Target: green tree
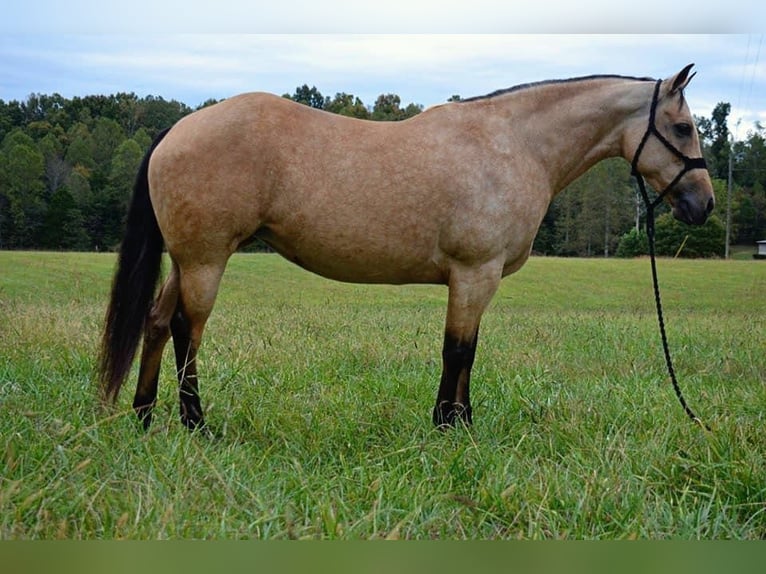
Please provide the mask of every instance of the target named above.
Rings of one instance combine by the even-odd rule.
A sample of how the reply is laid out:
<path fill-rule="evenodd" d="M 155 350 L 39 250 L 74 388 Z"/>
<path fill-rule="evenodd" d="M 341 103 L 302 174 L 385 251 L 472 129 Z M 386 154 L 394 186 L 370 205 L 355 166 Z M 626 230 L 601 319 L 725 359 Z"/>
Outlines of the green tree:
<path fill-rule="evenodd" d="M 116 149 L 125 139 L 125 134 L 121 126 L 116 120 L 104 117 L 100 117 L 95 120 L 95 124 L 92 131 L 93 149 L 93 158 L 98 168 L 104 171 L 105 175 L 109 173 L 111 166 L 111 161 Z"/>
<path fill-rule="evenodd" d="M 146 129 L 142 127 L 137 130 L 131 139 L 133 139 L 140 146 L 141 150 L 145 153 L 149 148 L 152 142 L 151 136 L 147 133 Z"/>
<path fill-rule="evenodd" d="M 404 112 L 404 119 L 410 118 L 415 116 L 419 114 L 423 111 L 423 106 L 419 104 L 411 103 L 405 107 Z"/>
<path fill-rule="evenodd" d="M 656 253 L 660 256 L 677 256 L 689 258 L 723 257 L 725 248 L 725 226 L 717 215 L 712 215 L 703 226 L 693 226 L 678 221 L 668 212 L 658 217 L 656 221 Z"/>
<path fill-rule="evenodd" d="M 325 105 L 325 100 L 321 93 L 314 85 L 310 89 L 307 84 L 304 84 L 296 88 L 295 92 L 292 96 L 286 95 L 284 96 L 298 103 L 300 103 L 316 109 L 324 109 Z"/>
<path fill-rule="evenodd" d="M 404 119 L 403 110 L 400 109 L 401 100 L 399 96 L 395 94 L 380 94 L 373 107 L 371 119 L 378 121 L 396 121 Z"/>
<path fill-rule="evenodd" d="M 140 128 L 140 108 L 139 99 L 136 94 L 132 92 L 128 93 L 121 92 L 114 96 L 117 106 L 117 116 L 112 118 L 118 122 L 124 132 L 128 137 L 133 136 L 136 131 Z"/>
<path fill-rule="evenodd" d="M 20 102 L 14 100 L 9 102 L 5 102 L 0 98 L 0 142 L 8 134 L 16 128 L 22 127 L 23 123 L 23 114 Z"/>
<path fill-rule="evenodd" d="M 752 130 L 748 132 L 748 136 L 745 140 L 735 142 L 733 153 L 733 174 L 735 185 L 732 201 L 732 221 L 733 227 L 732 238 L 734 243 L 747 244 L 766 238 L 766 174 L 766 143 L 764 139 L 764 128 L 757 122 Z M 725 205 L 725 202 L 719 201 L 719 205 Z"/>
<path fill-rule="evenodd" d="M 178 122 L 179 120 L 193 111 L 191 108 L 184 104 L 175 100 L 166 101 L 162 97 L 148 96 L 139 101 L 138 108 L 138 126 L 144 128 L 153 139 L 160 132 Z"/>
<path fill-rule="evenodd" d="M 51 197 L 42 224 L 39 237 L 38 245 L 46 249 L 65 250 L 83 250 L 89 248 L 89 239 L 84 227 L 84 218 L 74 199 L 65 186 L 57 188 Z"/>
<path fill-rule="evenodd" d="M 69 141 L 65 154 L 65 158 L 68 163 L 74 167 L 81 167 L 86 169 L 90 173 L 96 166 L 96 162 L 94 156 L 94 144 L 93 137 L 89 129 L 85 123 L 79 122 L 71 127 L 67 134 Z"/>
<path fill-rule="evenodd" d="M 344 93 L 336 93 L 333 99 L 327 101 L 324 109 L 332 113 L 362 119 L 370 119 L 370 114 L 367 108 L 359 98 L 343 92 Z"/>
<path fill-rule="evenodd" d="M 560 255 L 594 256 L 601 255 L 607 257 L 614 254 L 621 237 L 633 222 L 634 193 L 630 184 L 629 167 L 624 161 L 617 159 L 609 159 L 594 166 L 574 182 L 556 198 L 552 207 L 556 218 L 554 225 L 556 252 Z"/>
<path fill-rule="evenodd" d="M 54 193 L 59 187 L 63 185 L 71 170 L 71 165 L 64 160 L 64 148 L 59 137 L 56 136 L 53 129 L 38 142 L 38 149 L 43 154 L 45 165 L 45 179 L 47 184 L 47 188 L 50 194 Z"/>
<path fill-rule="evenodd" d="M 139 166 L 143 157 L 143 151 L 140 145 L 133 139 L 126 139 L 116 149 L 111 163 L 112 166 L 109 177 L 109 185 L 117 194 L 124 203 L 124 207 L 127 208 L 127 204 Z"/>
<path fill-rule="evenodd" d="M 45 187 L 43 179 L 44 171 L 44 158 L 30 137 L 17 130 L 4 138 L 0 158 L 0 204 L 3 208 L 3 216 L 0 222 L 0 247 L 21 248 L 33 247 L 45 207 L 43 195 Z"/>
<path fill-rule="evenodd" d="M 648 236 L 645 230 L 634 228 L 622 236 L 619 242 L 615 255 L 622 258 L 630 258 L 649 255 Z"/>
<path fill-rule="evenodd" d="M 93 200 L 93 196 L 87 171 L 81 167 L 74 167 L 69 173 L 66 179 L 65 184 L 79 209 L 85 214 L 89 208 Z"/>
<path fill-rule="evenodd" d="M 710 168 L 711 175 L 721 179 L 727 179 L 728 175 L 729 141 L 729 132 L 727 124 L 727 119 L 732 106 L 728 103 L 721 102 L 717 104 L 712 113 L 712 141 L 710 147 L 710 159 L 712 160 Z"/>
<path fill-rule="evenodd" d="M 224 100 L 218 100 L 214 98 L 210 98 L 205 100 L 202 104 L 198 105 L 196 109 L 197 110 L 212 106 Z"/>
<path fill-rule="evenodd" d="M 88 228 L 90 232 L 91 238 L 98 249 L 112 249 L 120 242 L 124 222 L 123 218 L 127 211 L 127 206 L 136 174 L 143 155 L 140 145 L 132 139 L 127 139 L 118 146 L 111 161 L 111 168 L 106 185 L 93 193 L 93 199 L 88 221 Z"/>

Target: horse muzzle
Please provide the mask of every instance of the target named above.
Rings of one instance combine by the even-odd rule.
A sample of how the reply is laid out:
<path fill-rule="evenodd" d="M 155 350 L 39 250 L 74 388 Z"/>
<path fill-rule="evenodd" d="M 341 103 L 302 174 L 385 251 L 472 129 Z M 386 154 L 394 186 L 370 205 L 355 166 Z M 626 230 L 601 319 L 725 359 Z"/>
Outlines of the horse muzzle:
<path fill-rule="evenodd" d="M 702 198 L 699 193 L 688 191 L 682 191 L 675 196 L 671 202 L 672 206 L 672 214 L 678 220 L 691 225 L 701 225 L 706 222 L 715 205 L 715 200 L 713 196 Z"/>

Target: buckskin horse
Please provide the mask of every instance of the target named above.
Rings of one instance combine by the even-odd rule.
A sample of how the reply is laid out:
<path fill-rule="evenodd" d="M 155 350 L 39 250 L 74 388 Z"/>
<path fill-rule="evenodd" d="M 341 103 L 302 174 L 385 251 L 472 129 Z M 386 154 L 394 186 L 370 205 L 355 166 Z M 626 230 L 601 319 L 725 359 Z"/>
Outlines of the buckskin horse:
<path fill-rule="evenodd" d="M 674 217 L 690 224 L 703 224 L 714 206 L 713 188 L 701 154 L 698 133 L 683 93 L 692 76 L 692 64 L 665 80 L 608 75 L 599 75 L 533 83 L 434 107 L 402 122 L 374 122 L 330 114 L 266 93 L 245 93 L 188 115 L 156 138 L 139 168 L 107 309 L 99 361 L 101 394 L 106 405 L 116 400 L 143 336 L 143 347 L 133 409 L 148 430 L 156 398 L 162 349 L 172 335 L 179 383 L 181 421 L 191 430 L 205 425 L 198 390 L 196 358 L 228 259 L 242 245 L 258 237 L 291 262 L 322 276 L 345 282 L 398 284 L 423 283 L 447 285 L 448 293 L 441 379 L 432 418 L 440 428 L 472 420 L 469 386 L 480 320 L 501 279 L 517 271 L 527 261 L 535 235 L 554 196 L 598 161 L 620 155 L 670 204 Z M 167 250 L 172 265 L 157 295 L 163 248 Z"/>

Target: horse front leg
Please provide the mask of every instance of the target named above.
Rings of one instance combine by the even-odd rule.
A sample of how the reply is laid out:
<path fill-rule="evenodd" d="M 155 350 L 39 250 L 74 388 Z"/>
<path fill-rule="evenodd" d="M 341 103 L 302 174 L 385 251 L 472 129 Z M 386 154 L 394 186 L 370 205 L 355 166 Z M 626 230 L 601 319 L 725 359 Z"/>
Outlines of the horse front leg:
<path fill-rule="evenodd" d="M 441 379 L 433 414 L 433 424 L 440 428 L 452 427 L 461 419 L 467 425 L 472 424 L 472 408 L 470 402 L 470 379 L 477 345 L 479 325 L 483 313 L 498 287 L 502 270 L 502 262 L 493 262 L 479 267 L 459 267 L 451 270 L 449 285 L 449 298 L 442 356 L 443 362 Z"/>
<path fill-rule="evenodd" d="M 440 385 L 433 413 L 433 424 L 440 428 L 453 427 L 459 419 L 468 425 L 472 424 L 472 408 L 470 403 L 469 388 L 471 371 L 475 356 L 478 328 L 471 337 L 462 340 L 446 330 L 442 352 L 443 366 Z"/>

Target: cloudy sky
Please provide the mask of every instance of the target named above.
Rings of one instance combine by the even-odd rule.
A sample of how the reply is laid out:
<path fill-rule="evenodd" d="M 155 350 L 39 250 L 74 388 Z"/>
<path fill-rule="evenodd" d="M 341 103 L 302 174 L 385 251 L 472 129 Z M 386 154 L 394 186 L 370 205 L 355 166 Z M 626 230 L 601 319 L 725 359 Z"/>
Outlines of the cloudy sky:
<path fill-rule="evenodd" d="M 739 121 L 742 136 L 757 120 L 766 124 L 766 47 L 761 33 L 747 31 L 751 17 L 762 17 L 765 9 L 748 2 L 729 4 L 733 16 L 703 8 L 702 3 L 676 0 L 670 9 L 665 1 L 649 0 L 640 3 L 642 16 L 634 17 L 614 12 L 614 2 L 603 7 L 571 2 L 557 3 L 481 0 L 461 3 L 459 10 L 447 13 L 440 2 L 395 0 L 365 4 L 335 0 L 275 3 L 268 11 L 255 10 L 259 3 L 219 0 L 216 11 L 200 12 L 194 2 L 133 0 L 130 11 L 104 13 L 104 7 L 92 0 L 75 0 L 65 3 L 40 0 L 34 3 L 16 3 L 3 9 L 11 14 L 0 25 L 0 100 L 24 99 L 31 93 L 59 93 L 66 97 L 125 92 L 176 99 L 193 107 L 210 98 L 220 99 L 246 91 L 292 92 L 301 84 L 315 85 L 324 95 L 351 92 L 370 106 L 380 93 L 397 93 L 403 100 L 429 106 L 446 101 L 453 93 L 468 97 L 531 81 L 601 73 L 667 77 L 693 61 L 698 72 L 687 93 L 693 113 L 708 116 L 718 101 L 731 103 L 730 127 Z M 520 5 L 528 8 L 522 15 L 515 11 Z M 662 14 L 666 19 L 655 21 L 653 14 Z M 660 35 L 646 34 L 647 30 L 666 32 Z"/>

